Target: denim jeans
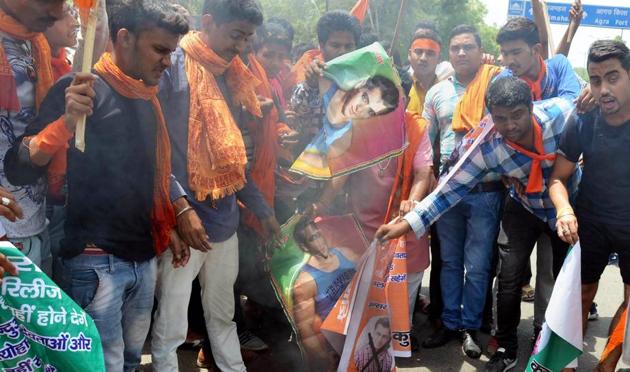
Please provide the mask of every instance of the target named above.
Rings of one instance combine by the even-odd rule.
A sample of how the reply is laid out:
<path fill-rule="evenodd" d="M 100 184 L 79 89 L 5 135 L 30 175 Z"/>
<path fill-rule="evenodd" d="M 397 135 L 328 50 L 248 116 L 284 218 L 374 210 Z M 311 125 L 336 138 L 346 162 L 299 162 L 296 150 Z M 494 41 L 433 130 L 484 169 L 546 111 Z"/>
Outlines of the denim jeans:
<path fill-rule="evenodd" d="M 140 262 L 129 261 L 110 255 L 91 256 L 80 255 L 70 259 L 64 259 L 63 265 L 70 275 L 69 294 L 94 320 L 102 341 L 107 372 L 135 371 L 140 366 L 142 349 L 150 327 L 157 271 L 156 259 Z"/>
<path fill-rule="evenodd" d="M 505 192 L 496 192 L 481 192 L 468 194 L 455 206 L 441 217 L 436 223 L 441 251 L 442 267 L 440 275 L 443 304 L 442 321 L 446 327 L 453 330 L 466 329 L 478 330 L 481 326 L 489 279 L 492 267 L 493 249 L 499 225 L 501 208 Z"/>

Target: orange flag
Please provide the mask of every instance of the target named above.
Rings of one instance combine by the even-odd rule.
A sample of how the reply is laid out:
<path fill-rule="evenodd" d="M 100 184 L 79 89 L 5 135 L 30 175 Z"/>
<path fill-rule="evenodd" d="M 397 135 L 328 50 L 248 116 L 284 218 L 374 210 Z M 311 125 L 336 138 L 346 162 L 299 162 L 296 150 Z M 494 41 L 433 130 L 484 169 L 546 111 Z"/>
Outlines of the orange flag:
<path fill-rule="evenodd" d="M 361 24 L 363 24 L 369 7 L 369 0 L 358 0 L 356 4 L 355 4 L 350 12 L 350 13 L 358 19 Z"/>

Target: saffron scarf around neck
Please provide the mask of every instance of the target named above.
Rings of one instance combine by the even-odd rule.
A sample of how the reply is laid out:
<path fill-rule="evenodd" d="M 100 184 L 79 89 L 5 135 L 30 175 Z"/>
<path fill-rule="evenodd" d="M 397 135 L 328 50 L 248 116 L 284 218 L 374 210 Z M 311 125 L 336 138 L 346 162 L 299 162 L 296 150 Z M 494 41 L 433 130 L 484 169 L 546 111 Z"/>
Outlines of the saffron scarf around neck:
<path fill-rule="evenodd" d="M 485 110 L 485 96 L 491 81 L 502 69 L 498 66 L 483 64 L 474 78 L 468 85 L 464 94 L 455 107 L 452 119 L 452 129 L 456 132 L 467 132 L 471 129 L 476 128 L 483 117 Z"/>
<path fill-rule="evenodd" d="M 32 52 L 37 78 L 35 93 L 35 101 L 37 111 L 40 105 L 48 91 L 54 83 L 53 72 L 51 62 L 51 53 L 49 45 L 43 33 L 37 33 L 29 30 L 15 19 L 0 9 L 0 31 L 15 39 L 27 41 L 31 41 Z M 12 68 L 8 60 L 7 56 L 0 38 L 0 108 L 12 112 L 18 112 L 21 108 L 17 93 L 17 87 Z"/>
<path fill-rule="evenodd" d="M 240 105 L 257 118 L 262 116 L 255 90 L 260 83 L 238 57 L 228 63 L 219 56 L 202 40 L 200 32 L 191 32 L 182 38 L 180 45 L 185 53 L 185 69 L 190 87 L 190 104 L 189 109 L 187 163 L 189 184 L 197 200 L 202 201 L 209 197 L 214 200 L 233 194 L 242 188 L 246 182 L 245 169 L 247 162 L 245 146 L 241 133 L 215 78 L 216 75 L 224 75 L 234 105 Z"/>
<path fill-rule="evenodd" d="M 527 83 L 530 88 L 532 92 L 532 97 L 534 101 L 542 100 L 542 83 L 547 71 L 546 64 L 543 58 L 540 55 L 539 58 L 540 69 L 538 75 L 535 81 L 525 76 L 521 78 Z"/>
<path fill-rule="evenodd" d="M 274 206 L 275 182 L 275 170 L 277 163 L 277 155 L 279 146 L 277 136 L 277 129 L 279 122 L 279 114 L 275 105 L 260 119 L 250 121 L 249 125 L 250 131 L 254 144 L 254 158 L 250 168 L 252 180 L 263 195 L 268 205 Z M 273 91 L 266 71 L 256 58 L 254 54 L 250 54 L 248 58 L 250 70 L 261 82 L 256 91 L 261 96 L 273 100 Z M 263 231 L 260 222 L 249 209 L 245 209 L 243 215 L 243 222 L 261 235 Z"/>
<path fill-rule="evenodd" d="M 533 129 L 534 145 L 535 152 L 529 151 L 516 143 L 506 139 L 507 144 L 511 146 L 516 151 L 531 158 L 532 162 L 529 176 L 526 188 L 526 193 L 542 193 L 544 176 L 542 170 L 542 160 L 554 161 L 556 158 L 556 154 L 545 154 L 543 139 L 542 128 L 533 114 L 531 120 Z"/>
<path fill-rule="evenodd" d="M 113 61 L 111 54 L 106 51 L 94 67 L 95 71 L 118 93 L 130 99 L 150 101 L 154 110 L 157 124 L 156 137 L 156 153 L 153 198 L 152 223 L 152 233 L 155 251 L 159 255 L 166 249 L 170 241 L 170 233 L 176 223 L 175 213 L 169 196 L 170 188 L 171 162 L 171 147 L 165 120 L 157 97 L 158 87 L 145 85 L 141 80 L 137 80 L 125 74 Z"/>

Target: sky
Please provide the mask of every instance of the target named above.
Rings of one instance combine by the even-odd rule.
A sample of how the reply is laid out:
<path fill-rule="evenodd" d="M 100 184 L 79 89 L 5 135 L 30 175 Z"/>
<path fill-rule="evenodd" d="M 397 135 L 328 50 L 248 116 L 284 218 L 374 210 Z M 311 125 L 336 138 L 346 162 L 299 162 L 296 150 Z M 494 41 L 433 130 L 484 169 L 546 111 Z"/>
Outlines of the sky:
<path fill-rule="evenodd" d="M 569 59 L 574 67 L 586 67 L 586 58 L 589 46 L 594 41 L 600 39 L 611 39 L 620 34 L 629 46 L 630 44 L 630 28 L 623 31 L 619 29 L 599 28 L 580 26 L 572 43 Z M 507 21 L 507 12 L 509 0 L 481 0 L 489 11 L 485 18 L 486 23 L 492 25 L 499 27 Z M 582 5 L 622 6 L 630 8 L 630 0 L 582 0 Z M 567 26 L 552 24 L 551 26 L 554 42 L 557 44 L 564 34 Z M 548 2 L 563 3 L 571 3 L 571 0 L 552 0 Z"/>

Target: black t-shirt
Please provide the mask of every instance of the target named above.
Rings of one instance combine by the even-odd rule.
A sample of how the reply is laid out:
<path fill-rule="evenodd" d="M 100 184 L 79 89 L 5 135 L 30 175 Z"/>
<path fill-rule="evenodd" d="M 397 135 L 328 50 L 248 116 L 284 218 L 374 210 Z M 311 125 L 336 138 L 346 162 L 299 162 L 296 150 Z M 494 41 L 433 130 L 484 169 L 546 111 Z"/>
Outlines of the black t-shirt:
<path fill-rule="evenodd" d="M 588 114 L 580 115 L 569 121 L 561 138 L 559 148 L 561 153 L 570 161 L 577 162 L 582 154 L 584 166 L 576 203 L 576 212 L 579 218 L 583 218 L 599 222 L 618 225 L 623 224 L 630 226 L 630 121 L 620 126 L 610 126 L 598 110 L 594 110 Z"/>
<path fill-rule="evenodd" d="M 120 258 L 135 261 L 144 261 L 155 256 L 151 228 L 155 166 L 155 154 L 157 121 L 150 101 L 128 99 L 118 94 L 103 80 L 98 78 L 93 86 L 97 96 L 94 102 L 94 114 L 87 120 L 85 137 L 87 150 L 83 153 L 76 149 L 72 140 L 68 152 L 67 181 L 68 187 L 67 216 L 65 224 L 65 238 L 61 245 L 61 257 L 72 257 L 81 253 L 87 244 L 93 244 Z M 38 133 L 47 125 L 63 115 L 65 107 L 65 88 L 71 83 L 72 75 L 62 79 L 53 86 L 42 104 L 38 118 L 26 130 L 26 136 Z M 41 176 L 45 171 L 45 167 L 40 168 L 30 167 L 21 158 L 18 145 L 8 152 L 5 161 L 7 172 L 18 182 L 25 182 L 31 177 Z"/>

